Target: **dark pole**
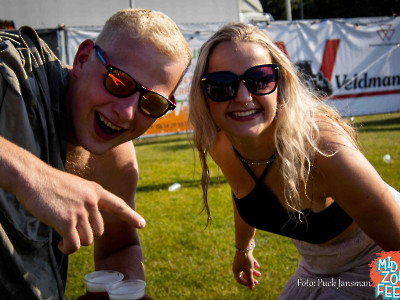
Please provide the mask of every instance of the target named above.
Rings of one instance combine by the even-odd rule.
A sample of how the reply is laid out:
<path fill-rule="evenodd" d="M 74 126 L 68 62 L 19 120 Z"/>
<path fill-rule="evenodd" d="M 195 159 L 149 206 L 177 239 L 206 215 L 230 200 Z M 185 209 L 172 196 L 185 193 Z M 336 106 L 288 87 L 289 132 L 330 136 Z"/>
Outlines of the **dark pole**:
<path fill-rule="evenodd" d="M 303 4 L 303 0 L 301 0 L 300 3 L 300 7 L 301 19 L 304 19 L 304 13 Z"/>

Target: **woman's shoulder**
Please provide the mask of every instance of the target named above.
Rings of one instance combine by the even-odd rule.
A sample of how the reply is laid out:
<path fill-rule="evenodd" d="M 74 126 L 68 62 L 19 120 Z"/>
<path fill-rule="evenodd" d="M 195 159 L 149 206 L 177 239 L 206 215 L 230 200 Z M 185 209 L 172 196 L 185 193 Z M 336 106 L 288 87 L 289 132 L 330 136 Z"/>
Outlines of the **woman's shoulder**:
<path fill-rule="evenodd" d="M 346 124 L 344 120 L 335 120 L 328 118 L 320 118 L 317 123 L 319 134 L 318 142 L 317 146 L 321 154 L 325 154 L 329 156 L 334 154 L 344 149 L 350 149 L 357 150 L 358 148 L 354 131 L 351 127 Z"/>
<path fill-rule="evenodd" d="M 213 160 L 219 165 L 223 163 L 226 159 L 226 155 L 231 152 L 233 152 L 232 150 L 232 146 L 230 142 L 226 136 L 222 131 L 218 131 L 216 135 L 215 141 L 212 147 L 212 148 L 209 149 L 209 153 Z"/>

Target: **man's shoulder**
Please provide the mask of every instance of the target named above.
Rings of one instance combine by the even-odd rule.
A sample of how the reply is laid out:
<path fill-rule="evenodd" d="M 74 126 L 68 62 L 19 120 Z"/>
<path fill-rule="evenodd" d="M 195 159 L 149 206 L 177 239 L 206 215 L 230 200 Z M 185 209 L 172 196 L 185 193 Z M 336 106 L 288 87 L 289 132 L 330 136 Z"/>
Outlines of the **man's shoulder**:
<path fill-rule="evenodd" d="M 28 26 L 23 26 L 18 30 L 0 31 L 0 43 L 5 43 L 13 45 L 16 48 L 24 48 L 28 47 L 29 44 L 35 44 L 40 45 L 40 39 L 38 35 L 34 29 Z"/>
<path fill-rule="evenodd" d="M 8 57 L 13 52 L 15 56 L 18 53 L 22 60 L 27 59 L 27 54 L 32 55 L 39 64 L 42 64 L 48 61 L 57 61 L 64 67 L 65 67 L 62 63 L 43 39 L 39 35 L 36 30 L 28 26 L 22 26 L 19 30 L 5 31 L 0 31 L 0 54 L 4 57 Z"/>

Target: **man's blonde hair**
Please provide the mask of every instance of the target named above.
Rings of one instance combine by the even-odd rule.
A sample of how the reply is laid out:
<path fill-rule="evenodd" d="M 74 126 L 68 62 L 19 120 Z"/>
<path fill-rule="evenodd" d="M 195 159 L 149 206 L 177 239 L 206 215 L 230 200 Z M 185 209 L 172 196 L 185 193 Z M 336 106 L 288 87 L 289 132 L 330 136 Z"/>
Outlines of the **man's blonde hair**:
<path fill-rule="evenodd" d="M 161 12 L 144 9 L 123 9 L 112 15 L 106 22 L 101 32 L 95 41 L 100 45 L 108 43 L 118 37 L 119 33 L 128 34 L 131 38 L 140 42 L 149 43 L 163 55 L 176 61 L 183 61 L 186 66 L 190 65 L 191 56 L 189 47 L 181 32 L 173 20 Z"/>

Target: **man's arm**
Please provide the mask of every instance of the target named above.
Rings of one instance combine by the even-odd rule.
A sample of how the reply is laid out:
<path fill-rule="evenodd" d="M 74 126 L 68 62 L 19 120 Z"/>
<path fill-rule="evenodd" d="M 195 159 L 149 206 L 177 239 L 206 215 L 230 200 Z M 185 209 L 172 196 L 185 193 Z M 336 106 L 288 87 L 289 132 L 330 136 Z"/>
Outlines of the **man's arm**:
<path fill-rule="evenodd" d="M 79 177 L 56 169 L 51 167 L 29 152 L 0 136 L 0 187 L 14 193 L 22 206 L 40 221 L 55 229 L 63 238 L 59 245 L 60 250 L 66 254 L 71 253 L 79 249 L 80 245 L 88 245 L 92 243 L 94 236 L 100 236 L 104 230 L 103 221 L 99 211 L 106 211 L 114 214 L 132 226 L 141 228 L 145 224 L 144 220 L 121 199 L 107 191 L 95 182 L 85 180 Z"/>

